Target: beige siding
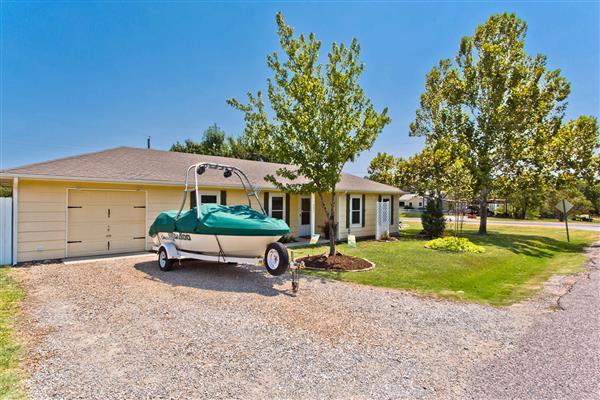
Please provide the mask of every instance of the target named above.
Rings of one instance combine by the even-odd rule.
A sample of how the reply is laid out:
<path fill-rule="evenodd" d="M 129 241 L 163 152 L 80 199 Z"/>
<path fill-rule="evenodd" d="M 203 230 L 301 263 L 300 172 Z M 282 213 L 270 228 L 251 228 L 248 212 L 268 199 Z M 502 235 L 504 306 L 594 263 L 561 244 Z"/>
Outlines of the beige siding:
<path fill-rule="evenodd" d="M 144 191 L 146 197 L 145 228 L 146 233 L 157 214 L 165 210 L 171 210 L 180 208 L 183 194 L 181 186 L 162 186 L 115 184 L 29 180 L 21 178 L 19 182 L 18 210 L 19 214 L 18 233 L 18 262 L 65 257 L 66 246 L 67 204 L 67 188 L 120 189 Z M 368 194 L 366 206 L 366 227 L 352 230 L 356 236 L 370 236 L 375 234 L 375 204 L 378 194 Z M 290 195 L 290 206 L 287 211 L 293 235 L 297 236 L 299 221 L 299 195 Z M 347 232 L 345 225 L 345 192 L 338 195 L 336 218 L 339 222 L 340 237 L 345 239 Z M 315 194 L 315 231 L 322 234 L 322 229 L 326 219 L 319 197 Z M 227 205 L 247 204 L 247 198 L 242 190 L 227 189 Z M 151 237 L 146 238 L 146 250 L 151 248 Z M 329 206 L 330 195 L 325 194 L 325 200 Z M 397 203 L 394 209 L 397 221 L 398 210 Z M 221 190 L 217 188 L 205 188 L 209 190 Z M 259 208 L 254 200 L 253 207 Z M 399 197 L 395 196 L 396 203 Z"/>
<path fill-rule="evenodd" d="M 365 194 L 365 227 L 351 227 L 349 231 L 357 237 L 365 237 L 374 236 L 376 232 L 376 204 L 379 199 L 379 194 Z M 349 228 L 347 227 L 346 222 L 347 215 L 346 208 L 346 193 L 340 195 L 338 201 L 340 234 L 339 238 L 343 240 L 347 238 Z M 399 218 L 397 200 L 399 196 L 394 196 L 391 201 L 394 202 L 394 223 L 390 228 L 391 233 L 395 233 L 398 232 L 398 224 Z M 362 195 L 362 193 L 349 193 L 352 195 Z"/>

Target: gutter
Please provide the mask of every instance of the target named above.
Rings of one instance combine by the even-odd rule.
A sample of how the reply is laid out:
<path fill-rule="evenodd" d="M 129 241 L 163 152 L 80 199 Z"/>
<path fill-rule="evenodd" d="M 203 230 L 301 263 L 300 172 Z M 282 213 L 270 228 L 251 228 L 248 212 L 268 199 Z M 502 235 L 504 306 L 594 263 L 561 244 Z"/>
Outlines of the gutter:
<path fill-rule="evenodd" d="M 157 186 L 165 186 L 184 187 L 183 181 L 176 181 L 130 180 L 123 179 L 97 178 L 69 176 L 53 175 L 24 174 L 4 172 L 0 172 L 0 178 L 7 178 L 39 180 L 74 181 L 93 183 L 131 184 Z M 399 195 L 403 192 L 399 189 L 391 190 L 368 190 L 356 188 L 354 189 L 336 189 L 336 191 L 342 191 L 352 193 L 392 194 Z M 241 185 L 231 184 L 219 184 L 210 185 L 199 185 L 199 187 L 210 188 L 243 189 Z M 279 190 L 273 186 L 259 187 L 259 190 Z"/>

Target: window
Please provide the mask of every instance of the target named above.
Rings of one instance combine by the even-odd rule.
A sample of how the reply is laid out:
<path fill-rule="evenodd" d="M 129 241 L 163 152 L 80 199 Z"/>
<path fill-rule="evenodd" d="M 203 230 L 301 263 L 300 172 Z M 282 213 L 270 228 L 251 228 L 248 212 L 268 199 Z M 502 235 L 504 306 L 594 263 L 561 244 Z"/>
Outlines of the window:
<path fill-rule="evenodd" d="M 422 202 L 419 202 L 419 207 L 423 206 L 422 205 Z"/>
<path fill-rule="evenodd" d="M 269 212 L 271 217 L 280 219 L 284 219 L 285 213 L 285 205 L 284 196 L 272 195 L 270 198 L 270 203 Z"/>
<path fill-rule="evenodd" d="M 405 206 L 405 202 L 404 201 L 400 201 L 399 204 L 400 207 L 404 207 Z"/>
<path fill-rule="evenodd" d="M 362 226 L 362 196 L 351 196 L 350 203 L 350 221 L 352 227 L 358 227 Z"/>
<path fill-rule="evenodd" d="M 412 202 L 409 202 L 409 206 L 412 207 L 413 206 Z"/>
<path fill-rule="evenodd" d="M 218 204 L 220 200 L 219 192 L 205 191 L 207 192 L 199 191 L 198 196 L 199 194 L 200 204 Z M 190 194 L 190 208 L 196 207 L 196 193 L 192 191 Z"/>

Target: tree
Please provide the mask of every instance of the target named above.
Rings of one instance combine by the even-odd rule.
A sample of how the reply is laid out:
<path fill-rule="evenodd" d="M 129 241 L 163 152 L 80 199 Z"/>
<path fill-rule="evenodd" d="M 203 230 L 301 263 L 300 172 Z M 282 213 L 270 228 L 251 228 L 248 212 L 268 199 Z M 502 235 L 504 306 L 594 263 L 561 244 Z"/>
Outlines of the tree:
<path fill-rule="evenodd" d="M 427 202 L 426 207 L 424 211 L 421 216 L 421 220 L 424 234 L 429 238 L 433 238 L 440 237 L 443 235 L 445 228 L 445 222 L 444 215 L 442 211 L 441 202 L 436 199 L 435 200 Z"/>
<path fill-rule="evenodd" d="M 378 152 L 376 157 L 372 159 L 369 165 L 367 173 L 368 174 L 367 178 L 371 180 L 393 186 L 399 186 L 398 180 L 399 176 L 398 165 L 398 161 L 392 154 Z"/>
<path fill-rule="evenodd" d="M 428 146 L 439 148 L 447 146 L 462 158 L 474 177 L 474 188 L 479 196 L 480 218 L 479 234 L 487 234 L 487 199 L 497 177 L 507 172 L 509 168 L 543 169 L 547 159 L 543 151 L 547 148 L 546 144 L 559 128 L 566 105 L 565 101 L 570 91 L 569 83 L 561 76 L 559 70 L 546 70 L 546 57 L 538 54 L 534 58 L 524 52 L 525 37 L 527 28 L 526 23 L 514 15 L 505 13 L 491 16 L 485 24 L 477 27 L 474 35 L 462 38 L 456 60 L 443 60 L 427 74 L 425 87 L 415 119 L 410 126 L 410 134 L 414 136 L 424 136 Z"/>
<path fill-rule="evenodd" d="M 230 149 L 226 140 L 226 133 L 215 123 L 205 130 L 202 135 L 202 138 L 200 142 L 196 142 L 191 139 L 187 139 L 184 144 L 178 142 L 173 145 L 170 150 L 180 152 L 220 156 L 230 156 Z"/>
<path fill-rule="evenodd" d="M 273 110 L 269 117 L 260 91 L 255 95 L 248 93 L 248 104 L 243 104 L 235 99 L 228 100 L 229 104 L 244 113 L 246 122 L 245 135 L 256 140 L 268 152 L 274 154 L 283 162 L 294 164 L 294 167 L 283 167 L 265 178 L 280 189 L 292 193 L 317 193 L 327 218 L 330 233 L 334 232 L 335 219 L 336 185 L 340 180 L 342 168 L 349 161 L 353 161 L 359 153 L 370 148 L 384 126 L 390 122 L 386 107 L 382 112 L 377 112 L 371 102 L 366 96 L 358 81 L 364 70 L 364 65 L 359 61 L 360 47 L 357 40 L 353 39 L 349 47 L 333 43 L 327 57 L 328 63 L 324 65 L 318 61 L 321 44 L 314 35 L 294 37 L 293 28 L 285 24 L 283 14 L 277 13 L 276 18 L 279 40 L 284 54 L 282 58 L 276 51 L 267 57 L 267 63 L 273 72 L 273 78 L 267 80 L 269 104 Z M 335 234 L 330 234 L 330 255 L 335 255 Z M 326 200 L 326 193 L 331 197 Z"/>
<path fill-rule="evenodd" d="M 473 180 L 469 170 L 465 168 L 463 161 L 459 159 L 452 162 L 447 168 L 445 172 L 445 184 L 446 198 L 450 201 L 453 208 L 455 217 L 454 224 L 454 234 L 458 236 L 462 234 L 463 224 L 464 210 L 473 196 Z"/>

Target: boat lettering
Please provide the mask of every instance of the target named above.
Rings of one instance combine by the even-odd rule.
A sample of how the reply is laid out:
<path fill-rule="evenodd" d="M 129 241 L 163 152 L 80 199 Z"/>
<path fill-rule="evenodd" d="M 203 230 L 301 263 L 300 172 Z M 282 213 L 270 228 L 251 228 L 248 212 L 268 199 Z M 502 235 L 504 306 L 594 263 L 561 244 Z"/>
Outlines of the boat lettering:
<path fill-rule="evenodd" d="M 174 233 L 169 233 L 169 238 L 172 239 L 177 239 L 182 240 L 191 241 L 191 237 L 189 234 L 177 232 L 172 232 Z"/>

